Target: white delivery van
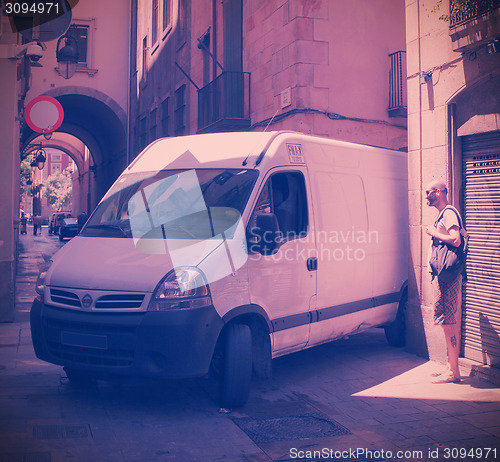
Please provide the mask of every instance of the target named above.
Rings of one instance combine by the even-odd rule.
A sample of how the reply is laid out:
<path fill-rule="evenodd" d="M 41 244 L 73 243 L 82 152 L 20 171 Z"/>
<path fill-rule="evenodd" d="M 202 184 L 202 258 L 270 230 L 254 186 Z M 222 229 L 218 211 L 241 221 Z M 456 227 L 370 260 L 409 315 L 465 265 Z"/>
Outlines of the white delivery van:
<path fill-rule="evenodd" d="M 38 358 L 64 367 L 71 382 L 91 377 L 130 375 L 173 378 L 203 376 L 213 370 L 219 378 L 222 404 L 230 407 L 246 403 L 252 374 L 263 377 L 270 374 L 271 359 L 378 326 L 384 326 L 390 343 L 401 345 L 404 341 L 404 313 L 407 297 L 407 243 L 408 221 L 407 192 L 407 157 L 405 153 L 288 132 L 201 134 L 157 140 L 145 149 L 126 169 L 99 204 L 78 236 L 65 245 L 41 272 L 31 313 L 32 340 Z"/>

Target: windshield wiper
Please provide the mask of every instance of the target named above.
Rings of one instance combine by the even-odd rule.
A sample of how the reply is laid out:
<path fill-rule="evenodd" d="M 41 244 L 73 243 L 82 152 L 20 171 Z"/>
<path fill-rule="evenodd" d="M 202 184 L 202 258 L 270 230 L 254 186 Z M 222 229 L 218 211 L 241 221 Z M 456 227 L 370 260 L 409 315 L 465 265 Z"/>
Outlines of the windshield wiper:
<path fill-rule="evenodd" d="M 103 224 L 92 224 L 84 227 L 84 231 L 86 229 L 102 229 L 119 230 L 124 237 L 127 237 L 127 233 L 120 227 L 115 225 Z"/>

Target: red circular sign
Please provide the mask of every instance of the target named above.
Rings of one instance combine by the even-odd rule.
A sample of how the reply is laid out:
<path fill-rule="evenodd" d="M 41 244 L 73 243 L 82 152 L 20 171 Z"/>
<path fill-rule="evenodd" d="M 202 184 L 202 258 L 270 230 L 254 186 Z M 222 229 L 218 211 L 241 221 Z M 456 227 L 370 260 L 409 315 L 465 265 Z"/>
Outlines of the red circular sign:
<path fill-rule="evenodd" d="M 34 131 L 38 133 L 48 134 L 56 130 L 61 126 L 64 116 L 64 112 L 62 106 L 55 98 L 48 96 L 39 96 L 30 101 L 25 110 L 25 119 L 29 127 Z"/>

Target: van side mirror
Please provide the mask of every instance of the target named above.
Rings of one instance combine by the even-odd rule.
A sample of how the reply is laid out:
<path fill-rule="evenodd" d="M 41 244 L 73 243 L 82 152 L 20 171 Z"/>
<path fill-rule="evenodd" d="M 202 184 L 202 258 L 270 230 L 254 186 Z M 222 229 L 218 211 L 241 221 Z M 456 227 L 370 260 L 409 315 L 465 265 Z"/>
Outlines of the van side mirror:
<path fill-rule="evenodd" d="M 273 255 L 278 249 L 280 241 L 280 234 L 278 222 L 275 214 L 271 213 L 262 213 L 257 215 L 256 226 L 251 229 L 249 247 L 251 252 L 258 253 L 266 256 L 269 255 Z"/>

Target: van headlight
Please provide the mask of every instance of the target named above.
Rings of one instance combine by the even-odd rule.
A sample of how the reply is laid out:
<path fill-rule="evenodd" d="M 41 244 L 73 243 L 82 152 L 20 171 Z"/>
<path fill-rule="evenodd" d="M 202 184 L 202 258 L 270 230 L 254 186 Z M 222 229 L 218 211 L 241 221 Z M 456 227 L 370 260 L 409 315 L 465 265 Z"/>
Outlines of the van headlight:
<path fill-rule="evenodd" d="M 43 297 L 44 294 L 45 278 L 48 271 L 53 262 L 54 261 L 50 260 L 46 262 L 45 262 L 41 269 L 36 282 L 35 289 L 36 293 Z"/>
<path fill-rule="evenodd" d="M 148 307 L 148 311 L 163 311 L 173 309 L 181 309 L 198 308 L 211 305 L 212 301 L 207 282 L 202 272 L 196 268 L 192 267 L 187 268 L 177 268 L 168 273 L 157 286 L 154 292 Z"/>

